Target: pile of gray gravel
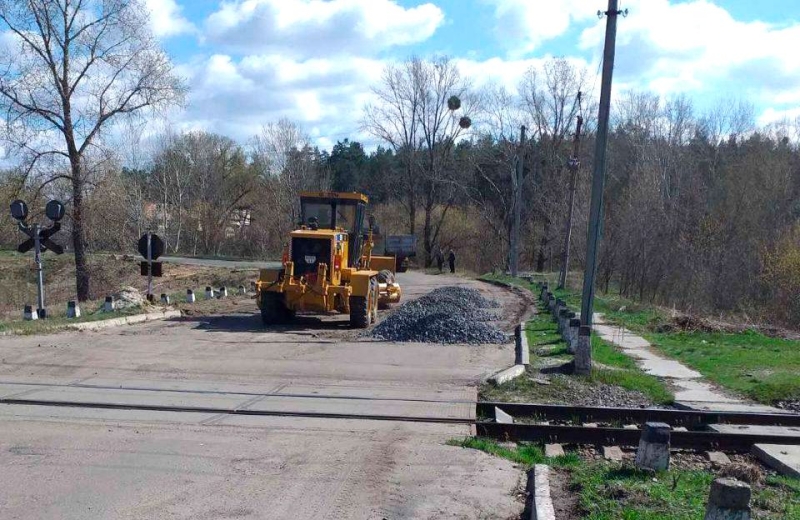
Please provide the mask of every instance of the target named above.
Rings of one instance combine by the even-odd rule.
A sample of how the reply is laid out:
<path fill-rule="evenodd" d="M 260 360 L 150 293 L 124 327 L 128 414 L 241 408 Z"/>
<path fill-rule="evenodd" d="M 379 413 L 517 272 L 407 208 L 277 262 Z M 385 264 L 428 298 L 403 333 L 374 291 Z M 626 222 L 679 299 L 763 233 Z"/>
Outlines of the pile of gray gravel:
<path fill-rule="evenodd" d="M 497 303 L 482 296 L 478 290 L 460 287 L 448 286 L 439 288 L 416 300 L 406 303 L 393 312 L 372 330 L 371 335 L 377 338 L 390 341 L 471 344 L 503 343 L 508 340 L 507 335 L 485 322 L 497 319 L 496 314 L 486 309 L 498 307 Z"/>

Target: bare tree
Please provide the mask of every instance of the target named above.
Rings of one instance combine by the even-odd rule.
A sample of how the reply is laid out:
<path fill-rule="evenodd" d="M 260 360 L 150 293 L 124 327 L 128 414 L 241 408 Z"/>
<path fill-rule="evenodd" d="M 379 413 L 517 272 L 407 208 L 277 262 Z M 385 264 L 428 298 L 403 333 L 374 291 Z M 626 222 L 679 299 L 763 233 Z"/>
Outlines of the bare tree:
<path fill-rule="evenodd" d="M 418 137 L 419 131 L 419 116 L 422 92 L 421 84 L 424 64 L 422 60 L 415 56 L 398 65 L 388 65 L 384 70 L 380 85 L 372 90 L 377 99 L 375 103 L 365 106 L 362 126 L 365 131 L 386 142 L 391 146 L 402 163 L 403 181 L 399 187 L 406 196 L 400 198 L 408 214 L 409 233 L 414 234 L 416 230 L 416 213 L 417 191 L 415 174 L 417 170 L 417 155 L 422 144 Z"/>
<path fill-rule="evenodd" d="M 281 219 L 278 226 L 280 235 L 285 236 L 300 219 L 300 209 L 298 197 L 299 192 L 303 190 L 323 187 L 319 178 L 317 166 L 314 162 L 314 151 L 311 147 L 310 138 L 297 123 L 286 118 L 264 125 L 260 134 L 254 137 L 252 145 L 254 160 L 261 170 L 263 178 L 275 187 L 269 193 L 274 197 L 273 206 L 279 208 L 285 217 Z"/>
<path fill-rule="evenodd" d="M 12 35 L 10 44 L 0 51 L 0 107 L 5 113 L 4 140 L 26 157 L 28 175 L 34 172 L 42 159 L 52 159 L 64 164 L 64 173 L 46 176 L 43 182 L 51 182 L 60 178 L 69 179 L 72 189 L 71 225 L 76 268 L 76 285 L 78 300 L 87 300 L 90 295 L 90 277 L 86 264 L 86 232 L 82 213 L 84 196 L 87 189 L 87 151 L 100 143 L 101 136 L 117 119 L 137 113 L 148 108 L 156 108 L 180 102 L 185 91 L 183 84 L 173 73 L 171 63 L 148 30 L 148 12 L 142 2 L 138 0 L 0 0 L 0 26 Z"/>

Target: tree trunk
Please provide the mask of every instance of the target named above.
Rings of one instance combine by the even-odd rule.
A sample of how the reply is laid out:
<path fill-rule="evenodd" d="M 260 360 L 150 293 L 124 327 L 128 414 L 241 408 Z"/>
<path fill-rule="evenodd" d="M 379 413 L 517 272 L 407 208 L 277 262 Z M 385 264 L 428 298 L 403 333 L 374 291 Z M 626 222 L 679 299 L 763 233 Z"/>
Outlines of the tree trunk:
<path fill-rule="evenodd" d="M 78 301 L 84 302 L 90 299 L 90 279 L 88 269 L 86 263 L 86 243 L 84 225 L 82 212 L 83 200 L 83 182 L 80 164 L 74 161 L 72 167 L 73 202 L 72 219 L 72 235 L 74 252 L 76 275 L 76 289 Z"/>

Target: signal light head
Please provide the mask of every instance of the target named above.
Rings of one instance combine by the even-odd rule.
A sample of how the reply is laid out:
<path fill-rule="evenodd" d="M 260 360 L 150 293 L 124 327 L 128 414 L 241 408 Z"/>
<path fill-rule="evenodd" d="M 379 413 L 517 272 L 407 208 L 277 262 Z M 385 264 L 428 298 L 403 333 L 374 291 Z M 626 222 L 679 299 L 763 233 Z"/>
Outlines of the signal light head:
<path fill-rule="evenodd" d="M 56 222 L 60 221 L 64 217 L 65 211 L 64 204 L 57 200 L 52 200 L 47 203 L 45 210 L 47 216 L 51 221 Z"/>
<path fill-rule="evenodd" d="M 27 219 L 28 213 L 28 209 L 27 205 L 24 201 L 17 199 L 12 202 L 10 206 L 11 214 L 13 218 L 21 222 Z"/>

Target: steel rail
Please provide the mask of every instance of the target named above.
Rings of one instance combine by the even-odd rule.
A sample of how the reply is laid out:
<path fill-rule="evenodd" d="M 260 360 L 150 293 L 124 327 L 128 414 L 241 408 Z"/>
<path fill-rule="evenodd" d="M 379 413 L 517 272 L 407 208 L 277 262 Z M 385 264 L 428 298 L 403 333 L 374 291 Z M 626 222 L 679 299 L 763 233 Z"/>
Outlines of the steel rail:
<path fill-rule="evenodd" d="M 430 423 L 471 425 L 475 423 L 474 419 L 462 418 L 387 415 L 375 414 L 355 414 L 324 412 L 307 412 L 239 409 L 233 408 L 199 407 L 164 405 L 132 404 L 68 401 L 12 398 L 0 399 L 0 405 L 19 405 L 53 407 L 80 408 L 166 412 L 198 413 L 218 415 L 247 416 L 319 418 L 388 421 L 401 422 Z"/>
<path fill-rule="evenodd" d="M 269 397 L 341 400 L 405 402 L 440 404 L 475 404 L 473 400 L 462 399 L 444 400 L 404 397 L 384 397 L 362 396 L 347 394 L 331 394 L 287 393 L 280 391 L 256 392 L 217 390 L 163 388 L 151 387 L 116 385 L 103 385 L 87 383 L 52 383 L 5 381 L 0 379 L 0 384 L 48 388 L 89 389 L 160 393 L 190 394 L 203 395 L 227 395 L 253 397 Z"/>
<path fill-rule="evenodd" d="M 613 446 L 637 446 L 641 435 L 641 431 L 621 428 L 512 424 L 490 422 L 477 422 L 476 427 L 477 435 L 507 441 L 516 441 Z M 800 445 L 800 436 L 790 436 L 738 433 L 700 432 L 693 431 L 671 431 L 670 442 L 672 448 L 700 450 L 749 451 L 754 444 L 783 444 Z"/>
<path fill-rule="evenodd" d="M 580 422 L 614 422 L 632 424 L 642 424 L 649 421 L 663 422 L 675 426 L 693 427 L 711 424 L 764 425 L 800 427 L 800 414 L 786 413 L 769 413 L 712 411 L 634 408 L 619 408 L 555 405 L 521 403 L 477 402 L 476 411 L 478 417 L 494 418 L 494 408 L 497 407 L 514 417 L 535 418 L 543 420 L 560 420 Z"/>

